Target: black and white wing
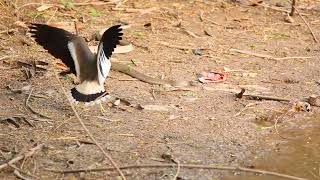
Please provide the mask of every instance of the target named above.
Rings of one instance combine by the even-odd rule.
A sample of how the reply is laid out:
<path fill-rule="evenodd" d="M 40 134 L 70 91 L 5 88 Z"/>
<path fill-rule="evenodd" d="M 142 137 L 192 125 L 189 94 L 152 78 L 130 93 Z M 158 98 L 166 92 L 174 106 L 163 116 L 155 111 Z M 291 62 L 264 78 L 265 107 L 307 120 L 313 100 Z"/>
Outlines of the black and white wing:
<path fill-rule="evenodd" d="M 34 37 L 36 42 L 40 45 L 56 58 L 61 59 L 64 64 L 69 67 L 71 72 L 75 74 L 78 77 L 80 77 L 81 71 L 86 69 L 80 66 L 81 64 L 85 64 L 87 60 L 91 58 L 93 59 L 94 55 L 89 49 L 83 38 L 80 37 L 62 29 L 50 26 L 43 24 L 34 24 L 34 23 L 29 26 L 31 35 L 31 37 Z"/>
<path fill-rule="evenodd" d="M 111 66 L 111 56 L 115 48 L 120 42 L 122 38 L 123 33 L 121 33 L 122 29 L 119 24 L 111 27 L 105 31 L 101 39 L 98 47 L 97 58 L 98 79 L 100 85 L 104 85 L 103 84 L 109 73 Z"/>

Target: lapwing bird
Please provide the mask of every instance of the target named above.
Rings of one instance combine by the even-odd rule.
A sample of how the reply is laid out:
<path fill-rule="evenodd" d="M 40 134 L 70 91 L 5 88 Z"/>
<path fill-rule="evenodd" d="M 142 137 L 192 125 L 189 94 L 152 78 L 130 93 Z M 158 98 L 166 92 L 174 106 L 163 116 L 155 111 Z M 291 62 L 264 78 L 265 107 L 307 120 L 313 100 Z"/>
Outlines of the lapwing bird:
<path fill-rule="evenodd" d="M 116 46 L 119 44 L 123 34 L 120 25 L 112 26 L 104 32 L 98 46 L 98 50 L 96 54 L 92 53 L 83 38 L 62 29 L 42 24 L 34 24 L 34 23 L 29 26 L 31 35 L 39 45 L 40 45 L 56 58 L 61 59 L 66 66 L 70 68 L 70 72 L 76 75 L 76 76 L 81 83 L 70 90 L 70 91 L 73 102 L 83 102 L 86 104 L 91 104 L 101 99 L 107 94 L 104 87 L 104 83 L 108 75 L 111 68 L 111 56 Z"/>

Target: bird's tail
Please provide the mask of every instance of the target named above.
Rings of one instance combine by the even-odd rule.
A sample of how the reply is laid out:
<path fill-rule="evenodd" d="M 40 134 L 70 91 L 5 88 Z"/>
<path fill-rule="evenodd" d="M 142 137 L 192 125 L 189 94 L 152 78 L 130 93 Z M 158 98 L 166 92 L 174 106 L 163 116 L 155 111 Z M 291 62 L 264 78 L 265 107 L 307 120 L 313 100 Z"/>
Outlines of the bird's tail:
<path fill-rule="evenodd" d="M 71 96 L 73 100 L 73 101 L 80 102 L 88 103 L 92 103 L 96 101 L 103 100 L 110 94 L 105 91 L 99 92 L 100 93 L 90 94 L 84 94 L 80 92 L 75 88 L 72 88 L 70 91 Z"/>

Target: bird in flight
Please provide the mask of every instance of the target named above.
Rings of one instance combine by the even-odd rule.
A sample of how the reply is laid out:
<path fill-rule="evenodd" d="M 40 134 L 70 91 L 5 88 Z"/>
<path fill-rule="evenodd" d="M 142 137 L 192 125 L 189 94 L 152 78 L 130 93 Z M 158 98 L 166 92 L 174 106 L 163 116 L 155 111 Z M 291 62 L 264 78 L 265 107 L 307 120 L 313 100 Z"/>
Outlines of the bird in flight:
<path fill-rule="evenodd" d="M 107 95 L 104 86 L 104 82 L 108 75 L 111 68 L 111 56 L 116 46 L 119 44 L 123 34 L 121 26 L 117 25 L 111 27 L 104 32 L 98 46 L 98 50 L 96 54 L 92 53 L 88 46 L 83 38 L 62 29 L 42 24 L 37 24 L 33 23 L 29 26 L 31 35 L 39 45 L 40 45 L 56 58 L 61 59 L 64 64 L 69 68 L 71 73 L 75 74 L 80 82 L 81 83 L 70 90 L 73 103 L 74 102 L 83 102 L 87 104 L 98 101 Z"/>

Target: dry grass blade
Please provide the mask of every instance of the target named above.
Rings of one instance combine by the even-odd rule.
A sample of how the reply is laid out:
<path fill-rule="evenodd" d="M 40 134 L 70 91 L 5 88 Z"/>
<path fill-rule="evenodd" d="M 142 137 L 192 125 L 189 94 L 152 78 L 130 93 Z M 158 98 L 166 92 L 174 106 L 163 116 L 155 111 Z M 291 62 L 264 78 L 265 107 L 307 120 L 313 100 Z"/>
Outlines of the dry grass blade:
<path fill-rule="evenodd" d="M 94 137 L 84 123 L 77 112 L 74 106 L 70 101 L 68 97 L 67 93 L 62 83 L 59 78 L 57 73 L 55 73 L 55 76 L 58 82 L 61 87 L 66 98 L 67 98 L 70 105 L 75 115 L 79 122 L 90 138 L 100 150 L 104 155 L 111 163 L 116 170 L 117 170 L 119 174 L 122 178 L 124 180 L 126 180 L 125 176 L 119 168 L 117 164 L 113 161 L 112 157 L 108 154 L 107 153 Z"/>

